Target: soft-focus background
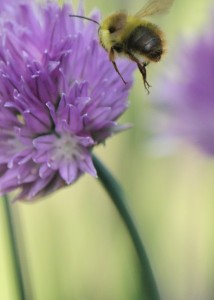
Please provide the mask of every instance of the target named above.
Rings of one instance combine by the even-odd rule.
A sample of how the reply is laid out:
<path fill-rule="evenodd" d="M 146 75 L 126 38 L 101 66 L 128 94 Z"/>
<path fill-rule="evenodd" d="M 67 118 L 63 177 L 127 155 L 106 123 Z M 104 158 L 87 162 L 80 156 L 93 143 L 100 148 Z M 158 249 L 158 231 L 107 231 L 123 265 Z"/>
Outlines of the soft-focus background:
<path fill-rule="evenodd" d="M 212 279 L 213 275 L 214 253 L 213 217 L 214 213 L 214 161 L 187 144 L 180 145 L 176 152 L 168 151 L 151 142 L 150 134 L 147 130 L 149 118 L 152 111 L 152 93 L 148 96 L 144 89 L 140 74 L 136 72 L 134 85 L 130 98 L 130 108 L 121 121 L 133 122 L 134 126 L 131 130 L 109 139 L 105 146 L 100 146 L 95 151 L 119 180 L 124 187 L 129 199 L 129 204 L 135 216 L 164 300 L 209 300 L 214 299 Z M 98 181 L 86 174 L 77 183 L 35 203 L 17 203 L 13 206 L 22 254 L 23 263 L 26 269 L 26 280 L 29 291 L 29 300 L 129 300 L 136 299 L 139 287 L 137 261 L 136 255 L 126 230 L 115 208 Z M 166 67 L 170 68 L 169 62 L 175 55 L 178 42 L 181 36 L 190 41 L 204 29 L 211 2 L 207 0 L 176 0 L 169 15 L 154 19 L 165 31 L 169 41 L 168 56 L 158 64 L 151 65 L 148 69 L 149 82 L 154 86 Z M 16 293 L 2 203 L 0 205 L 0 300 L 17 300 Z M 123 7 L 133 13 L 140 9 L 141 1 L 109 0 L 86 0 L 85 4 L 87 13 L 97 6 L 105 16 Z"/>

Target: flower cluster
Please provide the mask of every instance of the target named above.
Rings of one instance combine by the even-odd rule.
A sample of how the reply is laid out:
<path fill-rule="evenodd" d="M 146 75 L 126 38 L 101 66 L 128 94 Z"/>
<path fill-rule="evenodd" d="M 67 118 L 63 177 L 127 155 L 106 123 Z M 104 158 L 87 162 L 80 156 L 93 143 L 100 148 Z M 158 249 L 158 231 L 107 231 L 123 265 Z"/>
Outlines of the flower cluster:
<path fill-rule="evenodd" d="M 168 127 L 167 131 L 171 136 L 184 138 L 188 141 L 198 146 L 201 150 L 210 155 L 214 155 L 214 37 L 213 30 L 208 30 L 213 28 L 213 21 L 211 26 L 207 26 L 205 31 L 196 38 L 193 43 L 182 40 L 179 44 L 176 56 L 175 63 L 166 67 L 168 75 L 159 80 L 156 90 L 156 101 L 165 113 L 168 119 Z M 213 11 L 211 16 L 213 20 Z"/>
<path fill-rule="evenodd" d="M 97 25 L 77 18 L 70 18 L 68 14 L 75 14 L 71 6 L 67 4 L 60 7 L 55 3 L 48 3 L 42 6 L 29 1 L 24 1 L 6 0 L 1 2 L 0 23 L 0 193 L 3 194 L 21 188 L 16 199 L 30 199 L 50 193 L 61 187 L 72 183 L 82 174 L 86 172 L 96 177 L 96 171 L 93 165 L 91 154 L 91 149 L 97 144 L 103 141 L 113 133 L 123 129 L 115 121 L 126 109 L 128 93 L 132 83 L 133 64 L 125 62 L 120 62 L 119 67 L 128 84 L 123 84 L 97 39 Z M 92 16 L 95 20 L 99 20 L 99 12 L 94 12 Z M 78 14 L 83 14 L 82 9 L 79 8 Z"/>

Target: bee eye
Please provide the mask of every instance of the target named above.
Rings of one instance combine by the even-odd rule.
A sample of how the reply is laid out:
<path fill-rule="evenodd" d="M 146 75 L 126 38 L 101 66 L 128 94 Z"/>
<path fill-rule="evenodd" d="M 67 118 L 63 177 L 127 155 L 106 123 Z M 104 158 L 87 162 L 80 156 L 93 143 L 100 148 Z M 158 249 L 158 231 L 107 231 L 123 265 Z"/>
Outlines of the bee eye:
<path fill-rule="evenodd" d="M 114 33 L 116 30 L 116 28 L 112 26 L 110 28 L 109 26 L 109 31 L 110 33 Z"/>

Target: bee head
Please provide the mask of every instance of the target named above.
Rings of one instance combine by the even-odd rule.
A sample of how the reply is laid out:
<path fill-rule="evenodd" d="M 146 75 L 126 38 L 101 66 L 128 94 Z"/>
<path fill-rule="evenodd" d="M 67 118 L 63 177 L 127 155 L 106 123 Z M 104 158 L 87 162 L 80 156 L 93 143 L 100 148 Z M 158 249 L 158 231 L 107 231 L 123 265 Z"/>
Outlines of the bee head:
<path fill-rule="evenodd" d="M 123 13 L 124 12 L 120 12 L 111 15 L 104 19 L 100 26 L 99 30 L 99 34 L 100 42 L 104 48 L 108 51 L 115 43 L 117 43 L 125 26 L 126 26 L 127 18 L 127 14 Z"/>
<path fill-rule="evenodd" d="M 114 14 L 107 18 L 107 25 L 106 23 L 107 28 L 105 28 L 109 31 L 110 35 L 115 35 L 122 31 L 124 28 L 126 24 L 127 19 L 127 15 L 124 13 L 120 13 L 122 12 Z"/>

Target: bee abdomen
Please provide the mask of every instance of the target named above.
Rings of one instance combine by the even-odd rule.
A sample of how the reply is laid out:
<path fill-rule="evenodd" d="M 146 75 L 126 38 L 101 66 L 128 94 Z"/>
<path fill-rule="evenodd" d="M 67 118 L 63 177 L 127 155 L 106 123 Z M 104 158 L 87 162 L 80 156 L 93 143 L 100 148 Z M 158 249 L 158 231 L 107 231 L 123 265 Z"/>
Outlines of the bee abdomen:
<path fill-rule="evenodd" d="M 145 56 L 149 59 L 153 61 L 159 61 L 161 57 L 163 52 L 163 48 L 162 41 L 158 34 L 154 31 L 156 30 L 147 26 L 141 25 L 140 25 L 133 30 L 129 36 L 126 41 L 126 46 L 127 52 L 131 50 Z"/>

